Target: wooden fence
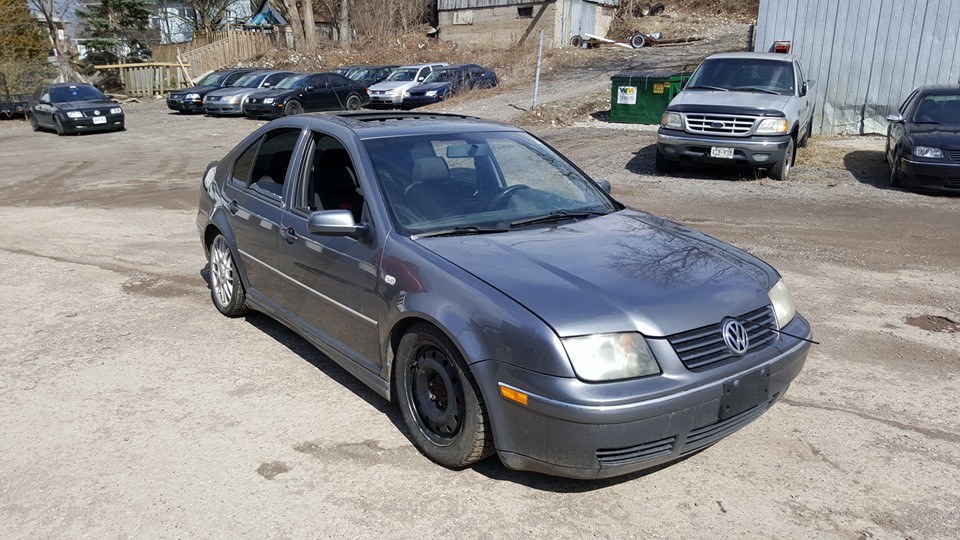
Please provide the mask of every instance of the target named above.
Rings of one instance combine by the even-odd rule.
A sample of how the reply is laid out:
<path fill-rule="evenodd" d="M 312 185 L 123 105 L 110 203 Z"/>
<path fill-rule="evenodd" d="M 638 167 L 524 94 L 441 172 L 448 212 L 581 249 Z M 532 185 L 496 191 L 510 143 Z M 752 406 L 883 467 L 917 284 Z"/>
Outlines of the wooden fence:
<path fill-rule="evenodd" d="M 182 62 L 190 65 L 190 73 L 192 77 L 197 78 L 210 71 L 234 64 L 239 61 L 248 60 L 267 53 L 272 50 L 289 48 L 284 33 L 235 30 L 230 29 L 196 37 L 192 42 L 154 46 L 153 51 L 153 60 L 157 62 L 176 63 L 178 52 Z"/>
<path fill-rule="evenodd" d="M 154 62 L 153 63 L 99 65 L 93 67 L 98 70 L 115 69 L 119 70 L 119 74 L 126 94 L 137 97 L 150 97 L 174 89 L 182 88 L 192 84 L 189 78 L 183 71 L 190 66 L 173 63 Z"/>
<path fill-rule="evenodd" d="M 178 50 L 181 55 L 187 52 L 210 44 L 211 43 L 227 38 L 227 30 L 217 32 L 213 32 L 201 34 L 195 34 L 192 41 L 177 43 L 155 45 L 151 47 L 153 61 L 158 62 L 175 63 L 177 59 Z"/>

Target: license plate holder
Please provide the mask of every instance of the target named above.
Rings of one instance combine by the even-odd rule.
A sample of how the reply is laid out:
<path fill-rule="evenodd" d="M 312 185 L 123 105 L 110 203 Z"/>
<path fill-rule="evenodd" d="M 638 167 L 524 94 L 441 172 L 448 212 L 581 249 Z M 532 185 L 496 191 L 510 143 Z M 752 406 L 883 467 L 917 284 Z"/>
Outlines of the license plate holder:
<path fill-rule="evenodd" d="M 769 395 L 769 371 L 766 367 L 743 375 L 735 379 L 730 380 L 724 383 L 720 411 L 720 420 L 724 420 L 742 413 L 766 401 Z"/>
<path fill-rule="evenodd" d="M 710 153 L 710 157 L 714 158 L 727 159 L 734 159 L 734 149 L 726 147 L 711 147 Z"/>
<path fill-rule="evenodd" d="M 106 124 L 108 120 L 104 117 L 93 117 L 92 120 L 93 124 Z"/>

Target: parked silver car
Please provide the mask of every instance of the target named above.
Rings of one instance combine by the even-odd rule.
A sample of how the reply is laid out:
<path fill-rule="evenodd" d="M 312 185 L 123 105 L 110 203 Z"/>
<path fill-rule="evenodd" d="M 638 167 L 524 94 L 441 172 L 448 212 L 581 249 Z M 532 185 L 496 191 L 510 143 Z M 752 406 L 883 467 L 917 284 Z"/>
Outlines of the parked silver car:
<path fill-rule="evenodd" d="M 227 87 L 209 92 L 204 98 L 203 102 L 205 113 L 212 115 L 243 115 L 243 104 L 249 95 L 259 90 L 273 88 L 284 79 L 295 74 L 288 71 L 256 71 L 248 74 L 239 79 L 234 86 Z"/>
<path fill-rule="evenodd" d="M 422 83 L 427 76 L 436 68 L 449 65 L 446 63 L 432 63 L 403 66 L 393 71 L 387 79 L 369 87 L 370 107 L 401 107 L 404 95 L 409 89 Z"/>

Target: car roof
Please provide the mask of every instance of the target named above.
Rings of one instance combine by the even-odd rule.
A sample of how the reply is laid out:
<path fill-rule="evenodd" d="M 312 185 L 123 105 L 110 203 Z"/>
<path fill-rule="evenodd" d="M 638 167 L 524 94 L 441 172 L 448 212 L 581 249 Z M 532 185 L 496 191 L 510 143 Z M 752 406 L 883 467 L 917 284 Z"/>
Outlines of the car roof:
<path fill-rule="evenodd" d="M 791 62 L 799 59 L 795 55 L 778 53 L 762 52 L 729 52 L 727 53 L 718 53 L 710 55 L 706 60 L 715 59 L 760 59 L 773 60 L 787 62 Z"/>
<path fill-rule="evenodd" d="M 435 66 L 446 67 L 443 62 L 429 62 L 427 63 L 415 64 L 400 66 L 399 70 L 400 69 L 413 68 L 419 69 L 423 67 L 431 66 Z"/>
<path fill-rule="evenodd" d="M 85 86 L 92 87 L 96 88 L 97 87 L 89 83 L 77 82 L 65 82 L 61 83 L 53 83 L 48 85 L 49 88 L 66 87 L 70 87 Z"/>
<path fill-rule="evenodd" d="M 918 87 L 916 90 L 922 93 L 930 92 L 943 91 L 960 91 L 960 84 L 930 84 Z"/>
<path fill-rule="evenodd" d="M 470 116 L 428 112 L 398 112 L 394 111 L 366 112 L 311 113 L 284 118 L 274 122 L 286 120 L 298 125 L 315 126 L 319 128 L 328 123 L 336 124 L 352 131 L 360 138 L 366 140 L 386 137 L 431 134 L 482 132 L 499 131 L 524 132 L 515 126 Z"/>

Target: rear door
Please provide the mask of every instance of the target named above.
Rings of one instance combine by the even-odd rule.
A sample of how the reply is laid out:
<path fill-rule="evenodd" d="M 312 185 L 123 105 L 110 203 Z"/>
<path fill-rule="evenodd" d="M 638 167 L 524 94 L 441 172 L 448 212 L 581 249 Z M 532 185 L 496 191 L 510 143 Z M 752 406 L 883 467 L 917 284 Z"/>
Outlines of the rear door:
<path fill-rule="evenodd" d="M 268 132 L 246 148 L 232 165 L 232 171 L 223 188 L 231 218 L 230 222 L 239 256 L 246 271 L 248 293 L 263 295 L 263 299 L 277 303 L 281 297 L 280 279 L 277 271 L 278 247 L 281 219 L 284 207 L 283 200 L 284 187 L 290 176 L 288 171 L 301 134 L 300 128 L 283 128 Z"/>

